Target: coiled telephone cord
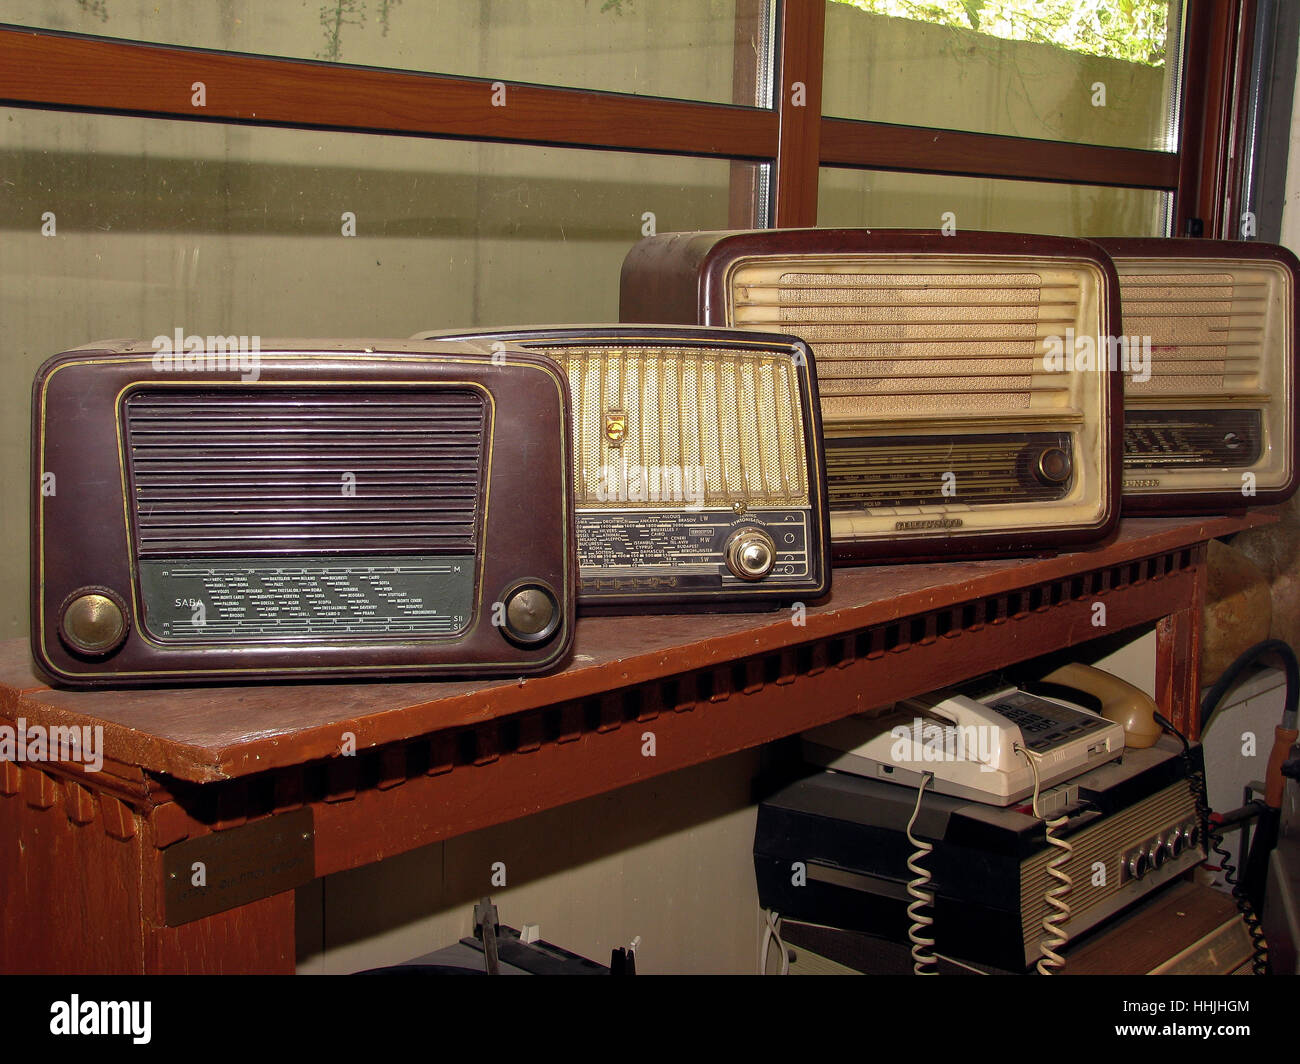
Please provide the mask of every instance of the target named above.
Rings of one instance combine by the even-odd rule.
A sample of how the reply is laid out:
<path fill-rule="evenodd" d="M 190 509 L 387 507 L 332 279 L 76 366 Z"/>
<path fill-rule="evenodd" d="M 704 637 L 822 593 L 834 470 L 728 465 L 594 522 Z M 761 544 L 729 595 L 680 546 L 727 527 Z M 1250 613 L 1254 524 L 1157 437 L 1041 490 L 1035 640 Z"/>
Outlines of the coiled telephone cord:
<path fill-rule="evenodd" d="M 1044 900 L 1053 911 L 1043 918 L 1040 925 L 1048 937 L 1040 941 L 1040 958 L 1035 966 L 1039 975 L 1051 975 L 1065 967 L 1065 959 L 1056 951 L 1069 940 L 1062 926 L 1069 918 L 1071 910 L 1063 898 L 1072 888 L 1072 878 L 1062 869 L 1072 856 L 1073 849 L 1068 841 L 1056 835 L 1056 831 L 1068 822 L 1068 817 L 1062 816 L 1049 821 L 1040 813 L 1039 802 L 1041 786 L 1037 762 L 1039 755 L 1016 743 L 1014 750 L 1026 757 L 1035 779 L 1032 803 L 1033 816 L 1045 822 L 1046 841 L 1060 852 L 1048 863 L 1047 874 L 1058 882 L 1044 894 Z"/>
<path fill-rule="evenodd" d="M 933 951 L 935 940 L 925 933 L 933 924 L 933 918 L 926 910 L 932 907 L 934 898 L 932 893 L 925 889 L 931 880 L 931 873 L 919 863 L 934 850 L 932 844 L 913 836 L 913 828 L 919 815 L 925 788 L 934 777 L 933 773 L 925 772 L 918 788 L 916 802 L 906 828 L 906 836 L 914 849 L 907 861 L 907 868 L 913 875 L 907 886 L 907 893 L 914 899 L 908 906 L 906 912 L 912 922 L 909 928 L 908 937 L 912 944 L 913 972 L 917 975 L 937 975 L 937 959 Z"/>
<path fill-rule="evenodd" d="M 1268 946 L 1259 918 L 1238 880 L 1238 873 L 1229 851 L 1225 848 L 1222 833 L 1214 826 L 1208 801 L 1205 773 L 1192 758 L 1190 741 L 1167 719 L 1156 713 L 1156 721 L 1179 740 L 1183 747 L 1182 756 L 1191 794 L 1193 798 L 1206 849 L 1219 857 L 1221 870 L 1237 909 L 1242 918 L 1252 942 L 1252 975 L 1268 975 Z"/>

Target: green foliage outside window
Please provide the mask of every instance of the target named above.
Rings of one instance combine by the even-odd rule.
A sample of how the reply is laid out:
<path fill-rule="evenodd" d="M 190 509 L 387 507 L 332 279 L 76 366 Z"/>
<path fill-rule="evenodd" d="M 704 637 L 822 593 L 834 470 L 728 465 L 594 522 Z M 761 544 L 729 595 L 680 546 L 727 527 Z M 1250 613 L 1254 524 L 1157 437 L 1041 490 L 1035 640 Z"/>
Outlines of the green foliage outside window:
<path fill-rule="evenodd" d="M 1074 51 L 1158 67 L 1165 63 L 1169 0 L 832 0 L 872 14 L 897 17 L 970 30 L 1003 39 L 1043 43 Z"/>

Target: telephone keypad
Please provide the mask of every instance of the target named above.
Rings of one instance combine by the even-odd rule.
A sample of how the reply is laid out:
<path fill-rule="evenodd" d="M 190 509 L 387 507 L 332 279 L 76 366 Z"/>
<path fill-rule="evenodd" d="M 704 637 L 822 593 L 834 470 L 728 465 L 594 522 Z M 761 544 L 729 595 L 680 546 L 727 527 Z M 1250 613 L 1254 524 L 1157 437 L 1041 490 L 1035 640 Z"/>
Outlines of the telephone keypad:
<path fill-rule="evenodd" d="M 1107 723 L 1103 718 L 1022 692 L 1018 691 L 1009 694 L 991 704 L 991 708 L 1017 725 L 1020 729 L 1026 746 L 1035 751 L 1045 750 L 1086 732 L 1104 728 Z"/>

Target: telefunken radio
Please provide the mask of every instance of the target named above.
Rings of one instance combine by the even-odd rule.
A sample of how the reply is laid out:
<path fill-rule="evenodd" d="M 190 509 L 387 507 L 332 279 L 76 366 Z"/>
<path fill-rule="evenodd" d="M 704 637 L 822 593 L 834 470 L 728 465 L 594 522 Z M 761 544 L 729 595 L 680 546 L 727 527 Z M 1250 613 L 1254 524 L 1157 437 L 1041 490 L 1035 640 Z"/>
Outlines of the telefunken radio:
<path fill-rule="evenodd" d="M 807 341 L 815 353 L 822 413 L 835 558 L 849 563 L 1061 548 L 1105 538 L 1119 516 L 1121 374 L 1113 371 L 1119 335 L 1118 285 L 1113 263 L 1096 245 L 1083 240 L 1007 234 L 812 229 L 668 234 L 645 238 L 629 252 L 622 269 L 620 316 L 625 320 L 686 322 L 792 333 Z"/>
<path fill-rule="evenodd" d="M 136 341 L 96 344 L 56 356 L 39 369 L 33 391 L 32 645 L 38 664 L 59 682 L 74 685 L 375 676 L 519 675 L 548 669 L 565 658 L 572 640 L 575 569 L 567 379 L 549 358 L 516 348 L 493 357 L 486 345 L 397 341 L 292 341 L 260 344 L 253 358 L 192 337 L 193 348 L 174 355 Z"/>
<path fill-rule="evenodd" d="M 632 607 L 713 608 L 734 603 L 752 607 L 820 597 L 830 588 L 830 561 L 822 445 L 815 380 L 807 346 L 793 337 L 711 329 L 653 326 L 574 326 L 474 334 L 477 342 L 519 344 L 546 354 L 565 368 L 572 396 L 580 604 L 583 610 Z"/>
<path fill-rule="evenodd" d="M 1297 487 L 1297 328 L 1300 264 L 1289 250 L 1265 243 L 1182 239 L 1118 238 L 1097 241 L 1111 254 L 1119 274 L 1125 332 L 1141 337 L 1150 347 L 1149 373 L 1125 375 L 1124 508 L 1127 512 L 1200 513 L 1283 502 Z"/>

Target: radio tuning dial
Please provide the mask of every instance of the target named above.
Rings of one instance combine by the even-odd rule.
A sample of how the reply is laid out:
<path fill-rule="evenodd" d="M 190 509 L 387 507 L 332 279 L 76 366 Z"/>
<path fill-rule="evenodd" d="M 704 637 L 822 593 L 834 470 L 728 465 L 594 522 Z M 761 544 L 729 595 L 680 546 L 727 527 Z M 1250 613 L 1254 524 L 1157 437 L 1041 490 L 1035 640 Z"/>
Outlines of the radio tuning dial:
<path fill-rule="evenodd" d="M 74 651 L 82 655 L 101 657 L 111 653 L 121 645 L 127 635 L 127 622 L 123 608 L 114 596 L 101 589 L 86 588 L 74 594 L 61 610 L 59 633 L 63 641 Z"/>
<path fill-rule="evenodd" d="M 1038 454 L 1034 467 L 1035 477 L 1045 485 L 1058 486 L 1068 482 L 1072 473 L 1072 463 L 1070 455 L 1066 450 L 1058 447 L 1047 447 Z"/>
<path fill-rule="evenodd" d="M 738 530 L 728 539 L 725 549 L 726 564 L 731 573 L 741 579 L 749 581 L 761 580 L 771 572 L 776 560 L 776 547 L 770 536 L 760 529 L 750 527 Z"/>
<path fill-rule="evenodd" d="M 551 589 L 542 583 L 525 581 L 510 587 L 502 597 L 504 607 L 501 627 L 504 635 L 514 643 L 526 645 L 539 645 L 550 639 L 559 626 L 562 616 L 558 599 Z"/>

